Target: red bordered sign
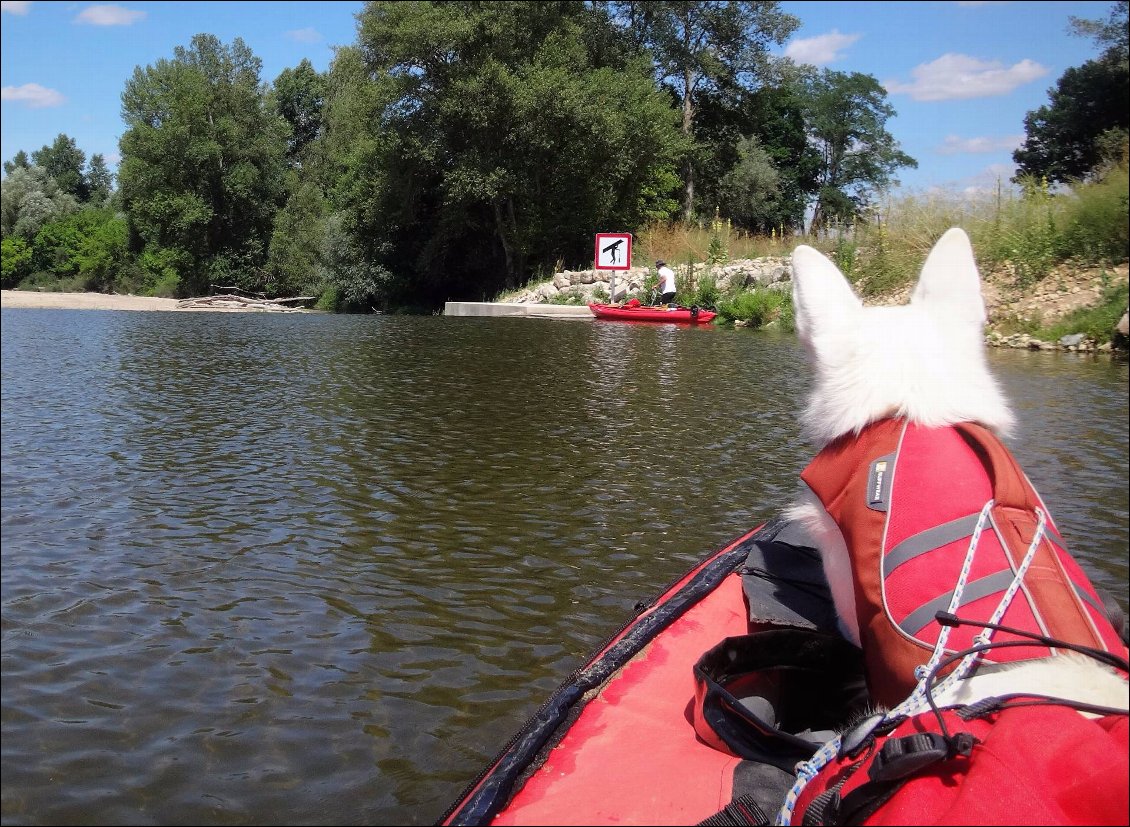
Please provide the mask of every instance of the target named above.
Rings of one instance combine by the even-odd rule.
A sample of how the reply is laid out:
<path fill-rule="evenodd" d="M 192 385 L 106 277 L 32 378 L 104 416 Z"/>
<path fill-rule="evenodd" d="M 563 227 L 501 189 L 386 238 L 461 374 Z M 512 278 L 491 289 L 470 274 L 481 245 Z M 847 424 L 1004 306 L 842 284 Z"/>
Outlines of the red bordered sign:
<path fill-rule="evenodd" d="M 595 244 L 595 270 L 629 270 L 631 266 L 632 235 L 623 233 L 597 233 Z"/>

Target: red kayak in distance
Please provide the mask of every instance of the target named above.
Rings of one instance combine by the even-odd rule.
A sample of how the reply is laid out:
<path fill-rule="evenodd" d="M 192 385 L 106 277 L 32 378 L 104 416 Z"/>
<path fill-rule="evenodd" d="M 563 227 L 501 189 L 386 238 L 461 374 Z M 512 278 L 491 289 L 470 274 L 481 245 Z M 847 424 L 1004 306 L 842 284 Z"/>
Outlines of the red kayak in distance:
<path fill-rule="evenodd" d="M 620 305 L 589 303 L 588 307 L 597 319 L 606 320 L 688 324 L 709 324 L 718 314 L 714 312 L 696 307 L 684 307 L 652 306 L 629 302 L 628 304 Z"/>

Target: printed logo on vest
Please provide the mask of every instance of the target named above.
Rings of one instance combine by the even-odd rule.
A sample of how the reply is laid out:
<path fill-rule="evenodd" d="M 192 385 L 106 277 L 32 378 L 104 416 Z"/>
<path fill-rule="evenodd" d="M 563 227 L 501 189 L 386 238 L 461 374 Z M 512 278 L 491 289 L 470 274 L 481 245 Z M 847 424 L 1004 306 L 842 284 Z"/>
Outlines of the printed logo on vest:
<path fill-rule="evenodd" d="M 886 512 L 889 507 L 894 455 L 892 454 L 879 458 L 871 463 L 868 481 L 868 507 L 873 510 Z"/>

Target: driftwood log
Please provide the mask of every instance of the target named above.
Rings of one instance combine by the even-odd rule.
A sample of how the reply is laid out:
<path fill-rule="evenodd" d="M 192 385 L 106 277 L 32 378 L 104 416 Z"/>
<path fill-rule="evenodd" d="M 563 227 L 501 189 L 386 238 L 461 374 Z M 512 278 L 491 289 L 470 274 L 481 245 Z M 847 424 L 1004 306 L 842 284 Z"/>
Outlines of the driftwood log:
<path fill-rule="evenodd" d="M 255 310 L 281 312 L 303 312 L 304 306 L 314 301 L 318 297 L 293 297 L 276 299 L 252 298 L 229 294 L 208 296 L 184 299 L 178 302 L 177 309 L 226 309 Z"/>

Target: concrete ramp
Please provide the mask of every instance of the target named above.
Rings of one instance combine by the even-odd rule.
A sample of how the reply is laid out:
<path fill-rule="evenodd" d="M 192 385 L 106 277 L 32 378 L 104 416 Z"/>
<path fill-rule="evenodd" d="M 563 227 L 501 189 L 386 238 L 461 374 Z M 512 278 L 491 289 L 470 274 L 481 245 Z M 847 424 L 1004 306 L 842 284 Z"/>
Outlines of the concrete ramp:
<path fill-rule="evenodd" d="M 532 317 L 543 318 L 587 319 L 592 320 L 593 316 L 587 305 L 559 305 L 536 303 L 506 303 L 449 301 L 445 303 L 444 316 Z"/>

